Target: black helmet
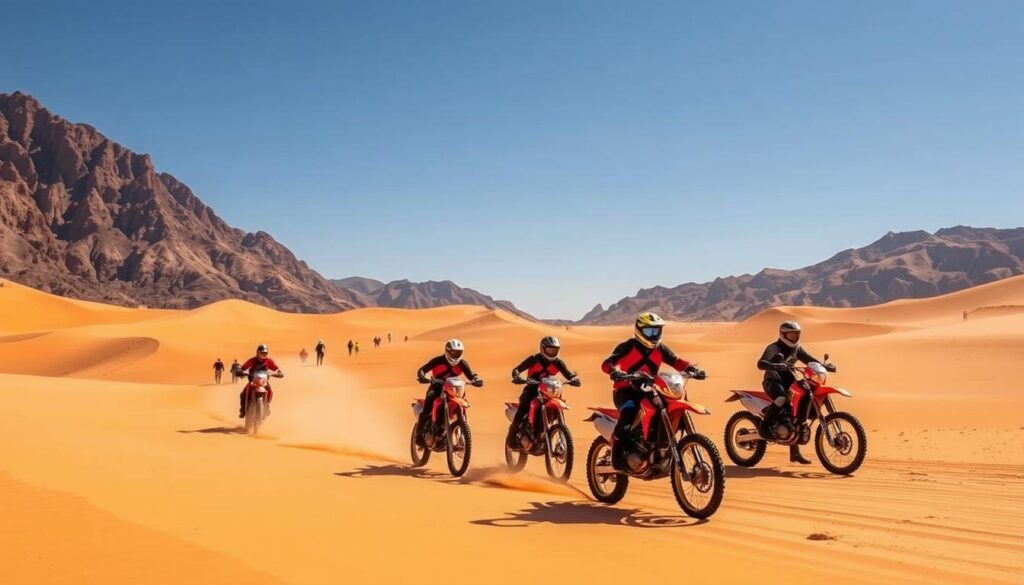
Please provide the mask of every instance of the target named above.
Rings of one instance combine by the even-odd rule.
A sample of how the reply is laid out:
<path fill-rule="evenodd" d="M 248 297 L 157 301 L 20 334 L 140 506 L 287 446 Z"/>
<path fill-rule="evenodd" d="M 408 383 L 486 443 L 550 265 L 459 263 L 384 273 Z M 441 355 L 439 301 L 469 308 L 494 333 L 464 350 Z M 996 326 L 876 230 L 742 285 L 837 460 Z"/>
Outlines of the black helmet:
<path fill-rule="evenodd" d="M 257 355 L 264 354 L 269 354 L 269 348 L 266 344 L 260 343 L 262 344 L 259 344 L 256 350 Z"/>
<path fill-rule="evenodd" d="M 779 330 L 779 340 L 787 346 L 792 348 L 798 346 L 801 334 L 801 327 L 796 321 L 786 321 L 781 324 Z"/>
<path fill-rule="evenodd" d="M 554 359 L 558 356 L 560 349 L 560 343 L 558 339 L 552 336 L 546 336 L 540 340 L 540 349 L 543 356 L 548 359 Z"/>

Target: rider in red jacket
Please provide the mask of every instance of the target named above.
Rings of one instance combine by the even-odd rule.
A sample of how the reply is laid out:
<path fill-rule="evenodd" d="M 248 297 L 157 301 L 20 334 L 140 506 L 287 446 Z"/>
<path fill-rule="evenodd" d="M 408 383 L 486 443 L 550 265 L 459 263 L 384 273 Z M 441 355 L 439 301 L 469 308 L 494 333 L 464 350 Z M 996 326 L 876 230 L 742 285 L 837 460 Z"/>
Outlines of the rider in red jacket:
<path fill-rule="evenodd" d="M 249 382 L 245 386 L 240 394 L 240 409 L 239 418 L 244 418 L 248 395 L 250 391 L 252 378 L 254 373 L 260 371 L 268 371 L 276 377 L 283 377 L 283 373 L 277 365 L 269 356 L 269 347 L 265 344 L 260 344 L 257 348 L 255 356 L 251 358 L 241 365 L 240 369 L 239 376 L 248 376 Z M 273 392 L 268 382 L 267 389 L 267 409 L 266 413 L 269 417 L 270 411 L 269 406 L 272 401 L 273 396 Z"/>
<path fill-rule="evenodd" d="M 560 373 L 566 378 L 569 385 L 579 386 L 580 382 L 575 373 L 571 371 L 559 356 L 560 348 L 560 343 L 558 339 L 552 336 L 546 336 L 540 340 L 540 352 L 526 358 L 512 370 L 512 383 L 527 384 L 519 397 L 519 404 L 508 433 L 506 440 L 509 447 L 516 450 L 519 439 L 520 428 L 529 411 L 530 403 L 538 397 L 538 384 L 527 380 L 539 381 L 542 377 L 553 376 Z M 526 374 L 526 381 L 521 377 Z"/>
<path fill-rule="evenodd" d="M 643 394 L 631 381 L 622 379 L 625 374 L 641 373 L 653 380 L 664 362 L 678 371 L 690 373 L 697 378 L 703 378 L 706 374 L 693 364 L 679 357 L 669 348 L 660 343 L 665 322 L 662 318 L 652 312 L 644 312 L 635 320 L 634 337 L 618 345 L 602 364 L 602 371 L 610 375 L 613 382 L 613 400 L 619 411 L 619 417 L 613 435 L 614 439 L 612 458 L 612 466 L 618 470 L 625 470 L 625 443 L 628 439 L 628 432 L 636 417 Z"/>

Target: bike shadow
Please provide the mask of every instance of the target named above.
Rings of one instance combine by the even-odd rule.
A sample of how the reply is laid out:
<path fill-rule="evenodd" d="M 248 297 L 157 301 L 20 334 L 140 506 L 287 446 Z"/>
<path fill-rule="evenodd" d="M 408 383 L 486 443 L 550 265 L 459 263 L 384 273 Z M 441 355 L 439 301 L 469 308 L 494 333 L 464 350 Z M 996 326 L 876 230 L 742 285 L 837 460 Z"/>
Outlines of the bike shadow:
<path fill-rule="evenodd" d="M 449 475 L 424 468 L 415 468 L 407 465 L 393 464 L 385 465 L 366 465 L 356 470 L 344 472 L 334 472 L 335 476 L 351 478 L 394 477 L 410 477 L 422 479 L 444 480 L 453 479 Z"/>
<path fill-rule="evenodd" d="M 635 508 L 623 508 L 587 501 L 560 501 L 558 502 L 531 502 L 529 508 L 509 513 L 505 517 L 497 518 L 473 520 L 471 524 L 507 528 L 523 528 L 542 523 L 548 523 L 562 525 L 597 525 L 628 526 L 644 528 L 668 528 L 691 527 L 706 523 L 708 520 L 700 520 L 682 516 L 673 516 L 654 514 Z"/>
<path fill-rule="evenodd" d="M 186 434 L 197 433 L 210 434 L 245 434 L 245 429 L 241 426 L 236 426 L 232 427 L 224 426 L 219 426 L 217 427 L 210 427 L 201 429 L 183 430 L 179 430 L 175 432 Z"/>
<path fill-rule="evenodd" d="M 750 478 L 773 477 L 804 479 L 823 479 L 827 478 L 842 479 L 848 476 L 836 476 L 828 472 L 814 471 L 801 471 L 782 469 L 771 467 L 747 467 L 731 465 L 726 467 L 726 478 L 731 479 L 737 478 L 740 479 Z"/>

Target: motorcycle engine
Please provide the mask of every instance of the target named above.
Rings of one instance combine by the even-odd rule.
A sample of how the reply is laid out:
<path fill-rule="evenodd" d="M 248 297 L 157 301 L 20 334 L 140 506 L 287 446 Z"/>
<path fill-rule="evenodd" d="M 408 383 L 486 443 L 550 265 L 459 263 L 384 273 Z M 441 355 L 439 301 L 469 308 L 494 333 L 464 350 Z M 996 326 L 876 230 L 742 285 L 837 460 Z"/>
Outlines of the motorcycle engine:
<path fill-rule="evenodd" d="M 643 474 L 648 470 L 649 466 L 650 454 L 648 450 L 641 445 L 635 444 L 627 451 L 626 458 L 626 462 L 631 472 L 638 474 Z"/>
<path fill-rule="evenodd" d="M 788 444 L 795 441 L 797 437 L 797 430 L 791 421 L 784 417 L 780 417 L 775 423 L 772 428 L 773 435 L 778 443 L 784 444 Z"/>

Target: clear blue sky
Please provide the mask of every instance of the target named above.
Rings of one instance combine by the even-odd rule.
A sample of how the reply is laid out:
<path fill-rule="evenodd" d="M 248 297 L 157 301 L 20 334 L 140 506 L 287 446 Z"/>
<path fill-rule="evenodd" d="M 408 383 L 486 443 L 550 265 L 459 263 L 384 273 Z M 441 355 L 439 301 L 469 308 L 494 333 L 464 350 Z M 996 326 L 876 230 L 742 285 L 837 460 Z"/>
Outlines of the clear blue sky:
<path fill-rule="evenodd" d="M 933 229 L 958 224 L 1005 227 L 1024 226 L 1024 1 L 821 2 L 486 2 L 276 2 L 31 2 L 4 4 L 0 92 L 21 88 L 69 120 L 86 122 L 136 151 L 151 153 L 158 168 L 178 176 L 230 223 L 248 230 L 267 230 L 327 277 L 359 275 L 383 279 L 449 279 L 508 300 L 539 316 L 578 318 L 596 302 L 608 303 L 651 285 L 672 285 L 772 267 L 796 268 L 873 240 L 890 230 Z"/>

